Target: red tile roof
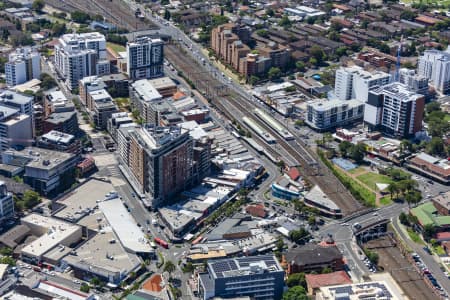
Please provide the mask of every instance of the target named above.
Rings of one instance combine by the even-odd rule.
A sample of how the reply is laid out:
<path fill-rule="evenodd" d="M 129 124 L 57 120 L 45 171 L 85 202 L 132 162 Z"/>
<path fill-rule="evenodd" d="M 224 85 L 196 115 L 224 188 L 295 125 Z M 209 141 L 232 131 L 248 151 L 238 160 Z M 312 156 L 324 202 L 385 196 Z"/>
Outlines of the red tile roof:
<path fill-rule="evenodd" d="M 288 173 L 288 175 L 291 179 L 295 181 L 300 177 L 300 173 L 296 167 L 291 167 Z"/>
<path fill-rule="evenodd" d="M 310 289 L 316 289 L 321 287 L 346 284 L 351 284 L 352 282 L 350 278 L 345 271 L 336 271 L 338 272 L 334 272 L 326 274 L 306 274 L 305 277 L 307 284 Z"/>
<path fill-rule="evenodd" d="M 450 242 L 450 232 L 439 232 L 437 233 L 436 234 L 436 239 L 439 240 L 449 240 Z"/>
<path fill-rule="evenodd" d="M 248 205 L 246 208 L 246 212 L 251 215 L 254 216 L 263 218 L 266 217 L 267 213 L 266 209 L 265 209 L 264 205 L 260 204 L 256 204 L 254 205 Z"/>

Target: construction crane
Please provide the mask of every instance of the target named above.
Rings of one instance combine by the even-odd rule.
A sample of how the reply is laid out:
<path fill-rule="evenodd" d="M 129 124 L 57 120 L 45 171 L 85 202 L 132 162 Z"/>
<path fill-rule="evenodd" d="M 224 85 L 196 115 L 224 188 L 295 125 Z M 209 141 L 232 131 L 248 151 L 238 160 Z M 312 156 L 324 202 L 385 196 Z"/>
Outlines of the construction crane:
<path fill-rule="evenodd" d="M 395 73 L 394 80 L 396 82 L 400 81 L 399 80 L 400 61 L 401 51 L 403 39 L 403 35 L 402 34 L 400 41 L 397 52 L 397 57 Z"/>

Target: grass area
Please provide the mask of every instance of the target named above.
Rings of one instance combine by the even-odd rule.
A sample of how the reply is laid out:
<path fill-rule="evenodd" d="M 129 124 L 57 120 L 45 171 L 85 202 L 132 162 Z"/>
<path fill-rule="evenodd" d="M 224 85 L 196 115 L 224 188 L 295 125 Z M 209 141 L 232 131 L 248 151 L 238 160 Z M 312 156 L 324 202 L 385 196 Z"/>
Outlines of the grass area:
<path fill-rule="evenodd" d="M 389 184 L 393 182 L 392 179 L 385 175 L 378 174 L 370 172 L 369 172 L 356 177 L 358 178 L 357 179 L 364 183 L 366 185 L 371 189 L 374 191 L 379 191 L 379 190 L 376 185 L 378 183 Z"/>
<path fill-rule="evenodd" d="M 362 167 L 358 167 L 354 169 L 348 171 L 348 173 L 355 175 L 360 174 L 366 171 L 366 169 Z"/>
<path fill-rule="evenodd" d="M 119 98 L 114 98 L 115 103 L 116 103 L 119 108 L 124 108 L 128 110 L 129 110 L 130 100 L 129 98 L 125 98 L 117 97 Z"/>
<path fill-rule="evenodd" d="M 384 206 L 385 206 L 389 205 L 393 203 L 393 200 L 392 200 L 390 195 L 386 195 L 388 196 L 385 196 L 381 198 L 380 197 L 380 201 L 379 199 L 381 205 Z"/>
<path fill-rule="evenodd" d="M 126 51 L 126 48 L 124 46 L 117 44 L 109 42 L 107 42 L 107 47 L 108 47 L 115 51 L 116 52 L 122 52 Z"/>
<path fill-rule="evenodd" d="M 450 122 L 450 114 L 446 114 L 444 118 L 445 121 Z"/>
<path fill-rule="evenodd" d="M 347 175 L 344 171 L 337 167 L 332 164 L 325 156 L 322 151 L 318 151 L 318 155 L 325 164 L 332 172 L 351 193 L 357 200 L 361 202 L 365 205 L 369 207 L 376 207 L 376 200 L 375 193 L 371 191 L 354 179 Z"/>
<path fill-rule="evenodd" d="M 432 247 L 433 252 L 434 252 L 438 255 L 446 255 L 446 253 L 442 246 L 438 245 L 436 247 Z"/>
<path fill-rule="evenodd" d="M 419 234 L 410 228 L 407 228 L 407 230 L 408 234 L 412 241 L 418 244 L 420 244 L 425 245 Z"/>

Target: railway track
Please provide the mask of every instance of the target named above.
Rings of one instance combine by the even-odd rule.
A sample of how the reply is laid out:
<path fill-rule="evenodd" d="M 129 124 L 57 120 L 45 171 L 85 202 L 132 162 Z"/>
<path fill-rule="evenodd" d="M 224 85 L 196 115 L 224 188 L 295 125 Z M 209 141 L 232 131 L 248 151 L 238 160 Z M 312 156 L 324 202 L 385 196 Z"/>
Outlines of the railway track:
<path fill-rule="evenodd" d="M 104 16 L 107 21 L 119 27 L 125 28 L 131 31 L 144 29 L 157 28 L 157 26 L 147 20 L 145 22 L 136 18 L 134 14 L 126 4 L 120 0 L 49 0 L 45 0 L 46 4 L 63 11 L 69 12 L 69 13 L 77 10 L 85 12 L 93 15 L 98 14 Z"/>
<path fill-rule="evenodd" d="M 236 119 L 240 116 L 235 115 L 222 103 L 225 101 L 237 109 L 235 110 L 241 112 L 244 117 L 246 111 L 249 117 L 253 117 L 262 128 L 273 135 L 278 143 L 294 160 L 298 161 L 300 166 L 304 170 L 307 180 L 313 184 L 319 186 L 341 209 L 345 216 L 364 209 L 364 206 L 355 199 L 342 184 L 329 170 L 325 165 L 296 140 L 290 141 L 285 140 L 274 130 L 266 124 L 258 119 L 254 113 L 254 105 L 246 99 L 233 93 L 225 95 L 221 95 L 210 86 L 219 86 L 222 84 L 207 72 L 204 72 L 202 66 L 187 55 L 180 55 L 180 51 L 184 51 L 169 43 L 165 48 L 165 53 L 168 60 L 180 71 L 187 75 L 189 80 L 196 83 L 196 87 L 199 91 L 203 91 L 207 98 L 211 99 L 211 103 L 220 109 L 231 120 L 236 120 L 241 122 L 241 126 L 248 127 L 239 120 Z M 254 136 L 255 140 L 262 142 L 270 152 L 280 157 L 280 153 L 274 149 L 259 137 Z"/>

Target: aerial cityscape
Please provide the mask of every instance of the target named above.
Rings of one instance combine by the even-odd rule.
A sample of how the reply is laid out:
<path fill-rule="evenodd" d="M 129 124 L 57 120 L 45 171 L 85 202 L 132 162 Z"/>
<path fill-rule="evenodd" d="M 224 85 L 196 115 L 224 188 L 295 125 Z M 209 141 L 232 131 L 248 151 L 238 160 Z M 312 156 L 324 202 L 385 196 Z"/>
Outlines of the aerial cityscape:
<path fill-rule="evenodd" d="M 0 0 L 0 299 L 129 300 L 221 300 L 357 300 L 450 299 L 450 0 L 403 0 L 399 1 L 361 0 L 324 1 L 305 0 Z"/>

